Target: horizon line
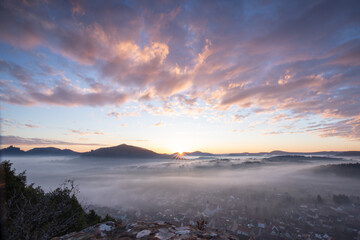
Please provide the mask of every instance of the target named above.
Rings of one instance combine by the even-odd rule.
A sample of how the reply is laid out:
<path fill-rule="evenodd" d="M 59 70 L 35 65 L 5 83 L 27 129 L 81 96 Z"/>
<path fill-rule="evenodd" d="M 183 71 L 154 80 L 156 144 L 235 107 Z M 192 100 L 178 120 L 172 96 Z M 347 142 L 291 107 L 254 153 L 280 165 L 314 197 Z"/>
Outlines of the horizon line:
<path fill-rule="evenodd" d="M 305 153 L 307 154 L 325 152 L 347 152 L 360 151 L 360 150 L 332 150 L 310 151 L 292 151 L 280 150 L 276 149 L 276 150 L 269 151 L 247 152 L 248 151 L 240 152 L 231 152 L 215 153 L 204 151 L 199 150 L 191 151 L 185 151 L 180 154 L 187 153 L 193 153 L 197 152 L 211 154 L 215 155 L 236 154 L 267 154 L 275 152 L 282 152 L 291 154 L 292 153 Z M 101 147 L 87 151 L 83 152 L 79 152 L 71 149 L 72 148 L 64 148 L 54 147 L 53 145 L 49 146 L 39 147 L 30 148 L 29 150 L 24 150 L 20 147 L 19 147 L 13 144 L 9 144 L 7 147 L 3 146 L 0 150 L 6 149 L 10 147 L 18 148 L 22 151 L 28 152 L 29 151 L 33 149 L 44 148 L 54 148 L 62 150 L 70 150 L 76 153 L 82 154 L 83 153 L 91 152 L 91 151 L 103 148 L 109 148 L 124 145 L 140 148 L 155 152 L 155 153 L 160 154 L 166 154 L 168 155 L 177 154 L 180 152 L 166 153 L 160 153 L 151 149 L 128 144 L 124 143 L 121 144 L 107 147 Z M 107 146 L 109 145 L 105 145 L 103 146 Z"/>

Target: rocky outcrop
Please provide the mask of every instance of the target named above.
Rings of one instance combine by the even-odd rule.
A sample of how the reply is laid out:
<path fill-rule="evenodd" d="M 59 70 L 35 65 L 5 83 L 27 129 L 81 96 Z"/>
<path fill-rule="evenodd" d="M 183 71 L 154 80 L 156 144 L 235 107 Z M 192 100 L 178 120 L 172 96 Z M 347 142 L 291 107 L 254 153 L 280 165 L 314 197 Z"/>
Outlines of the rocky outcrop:
<path fill-rule="evenodd" d="M 150 223 L 142 222 L 138 222 L 126 225 L 117 224 L 117 223 L 109 221 L 95 225 L 78 232 L 71 233 L 61 237 L 52 238 L 55 240 L 81 240 L 103 239 L 112 240 L 141 239 L 154 240 L 189 239 L 189 240 L 196 239 L 226 239 L 230 240 L 234 239 L 238 239 L 237 236 L 228 232 L 220 232 L 210 229 L 200 230 L 193 226 L 178 226 L 165 222 L 159 221 Z"/>

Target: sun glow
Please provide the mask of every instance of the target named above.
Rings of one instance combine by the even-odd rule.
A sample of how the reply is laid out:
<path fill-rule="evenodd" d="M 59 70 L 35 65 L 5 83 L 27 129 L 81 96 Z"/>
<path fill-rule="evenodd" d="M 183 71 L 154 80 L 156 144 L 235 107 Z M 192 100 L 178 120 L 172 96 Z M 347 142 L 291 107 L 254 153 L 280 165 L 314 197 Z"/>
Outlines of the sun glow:
<path fill-rule="evenodd" d="M 180 155 L 182 155 L 186 152 L 188 152 L 189 147 L 184 145 L 185 144 L 180 144 L 182 145 L 177 145 L 172 148 L 174 153 L 176 153 Z"/>
<path fill-rule="evenodd" d="M 184 152 L 175 152 L 177 153 L 173 154 L 173 158 L 177 160 L 184 160 L 186 155 Z"/>

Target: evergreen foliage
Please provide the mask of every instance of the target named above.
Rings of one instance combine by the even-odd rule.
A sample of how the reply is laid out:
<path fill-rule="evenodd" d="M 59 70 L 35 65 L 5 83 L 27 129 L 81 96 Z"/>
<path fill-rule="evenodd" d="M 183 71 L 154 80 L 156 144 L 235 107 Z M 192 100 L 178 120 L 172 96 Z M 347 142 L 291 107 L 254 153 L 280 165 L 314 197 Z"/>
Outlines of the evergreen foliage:
<path fill-rule="evenodd" d="M 39 187 L 34 187 L 34 184 L 26 184 L 26 178 L 25 171 L 17 175 L 10 162 L 4 160 L 1 165 L 5 183 L 5 204 L 7 223 L 6 230 L 8 239 L 49 239 L 53 237 L 63 235 L 72 232 L 77 231 L 106 220 L 116 220 L 109 216 L 103 219 L 92 209 L 87 214 L 79 202 L 76 196 L 78 192 L 77 188 L 72 180 L 67 180 L 60 186 L 54 190 L 46 193 Z"/>

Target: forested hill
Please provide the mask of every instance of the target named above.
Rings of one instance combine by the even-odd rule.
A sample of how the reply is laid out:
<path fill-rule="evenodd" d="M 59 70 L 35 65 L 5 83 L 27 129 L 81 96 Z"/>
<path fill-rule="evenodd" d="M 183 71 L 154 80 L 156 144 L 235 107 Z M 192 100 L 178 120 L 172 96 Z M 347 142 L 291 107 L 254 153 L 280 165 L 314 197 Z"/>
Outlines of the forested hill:
<path fill-rule="evenodd" d="M 342 164 L 335 164 L 320 166 L 313 169 L 314 171 L 315 172 L 321 174 L 333 174 L 345 177 L 357 178 L 360 179 L 360 163 L 346 163 Z"/>

